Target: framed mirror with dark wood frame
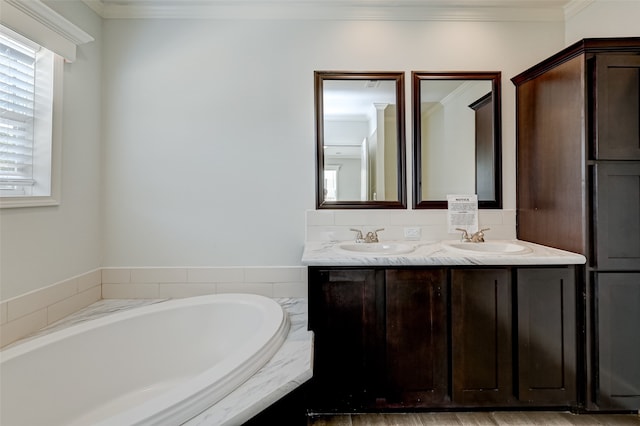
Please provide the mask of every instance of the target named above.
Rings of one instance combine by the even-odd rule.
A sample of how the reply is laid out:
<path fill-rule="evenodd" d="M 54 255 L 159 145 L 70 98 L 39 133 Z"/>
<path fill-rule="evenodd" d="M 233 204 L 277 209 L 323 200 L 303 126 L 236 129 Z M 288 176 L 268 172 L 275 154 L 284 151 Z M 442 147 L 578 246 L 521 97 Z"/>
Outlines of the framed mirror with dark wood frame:
<path fill-rule="evenodd" d="M 317 155 L 316 170 L 316 208 L 321 209 L 397 209 L 406 208 L 405 133 L 404 72 L 371 72 L 315 71 L 315 115 Z"/>
<path fill-rule="evenodd" d="M 501 121 L 500 72 L 423 72 L 413 71 L 412 77 L 413 129 L 413 209 L 447 209 L 447 194 L 478 194 L 478 208 L 493 209 L 502 208 L 501 155 Z"/>

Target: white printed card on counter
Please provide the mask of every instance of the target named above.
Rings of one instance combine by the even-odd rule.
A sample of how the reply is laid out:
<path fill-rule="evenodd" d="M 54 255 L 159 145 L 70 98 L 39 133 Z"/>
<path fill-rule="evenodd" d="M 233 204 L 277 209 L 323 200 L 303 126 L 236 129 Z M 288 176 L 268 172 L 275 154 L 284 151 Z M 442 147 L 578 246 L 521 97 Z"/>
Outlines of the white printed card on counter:
<path fill-rule="evenodd" d="M 470 233 L 475 233 L 478 229 L 478 205 L 477 194 L 471 195 L 447 195 L 448 206 L 447 219 L 449 233 L 455 233 L 459 232 L 457 228 L 465 229 Z"/>

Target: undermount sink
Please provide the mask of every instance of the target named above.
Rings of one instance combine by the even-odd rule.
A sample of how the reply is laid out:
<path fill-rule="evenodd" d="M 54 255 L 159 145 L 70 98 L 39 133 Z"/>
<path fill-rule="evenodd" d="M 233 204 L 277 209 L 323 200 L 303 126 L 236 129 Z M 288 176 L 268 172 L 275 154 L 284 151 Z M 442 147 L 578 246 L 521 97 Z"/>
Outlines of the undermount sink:
<path fill-rule="evenodd" d="M 339 250 L 354 254 L 375 255 L 391 255 L 404 254 L 412 252 L 416 249 L 414 246 L 408 244 L 398 243 L 358 243 L 353 242 L 349 243 L 343 243 L 336 246 Z"/>
<path fill-rule="evenodd" d="M 499 242 L 481 242 L 477 243 L 469 242 L 449 242 L 445 243 L 445 247 L 458 251 L 477 254 L 489 254 L 493 255 L 497 254 L 512 255 L 516 255 L 525 254 L 531 252 L 531 248 L 512 242 Z"/>

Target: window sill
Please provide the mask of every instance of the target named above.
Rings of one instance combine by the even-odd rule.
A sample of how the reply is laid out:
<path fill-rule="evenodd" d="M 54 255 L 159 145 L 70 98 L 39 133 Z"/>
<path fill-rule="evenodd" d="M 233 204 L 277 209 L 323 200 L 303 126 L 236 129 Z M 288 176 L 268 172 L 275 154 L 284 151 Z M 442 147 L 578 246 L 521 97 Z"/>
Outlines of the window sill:
<path fill-rule="evenodd" d="M 41 207 L 50 206 L 55 206 L 60 205 L 60 201 L 58 197 L 46 196 L 36 196 L 32 197 L 10 197 L 0 198 L 0 209 L 9 208 Z"/>

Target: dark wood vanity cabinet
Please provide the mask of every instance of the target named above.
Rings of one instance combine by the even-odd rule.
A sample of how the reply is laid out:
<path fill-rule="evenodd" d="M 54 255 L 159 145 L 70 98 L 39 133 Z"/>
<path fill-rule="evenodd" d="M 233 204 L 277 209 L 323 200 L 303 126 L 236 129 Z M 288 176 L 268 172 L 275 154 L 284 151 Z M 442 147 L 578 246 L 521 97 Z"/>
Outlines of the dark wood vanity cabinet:
<path fill-rule="evenodd" d="M 574 406 L 577 400 L 576 385 L 577 370 L 576 359 L 576 303 L 575 268 L 542 267 L 451 270 L 452 359 L 453 401 L 466 406 Z"/>
<path fill-rule="evenodd" d="M 613 410 L 640 409 L 640 323 L 639 319 L 640 269 L 640 38 L 584 39 L 515 77 L 517 116 L 517 238 L 583 254 L 587 257 L 583 280 L 578 284 L 587 298 L 579 320 L 585 324 L 584 346 L 580 352 L 584 354 L 585 374 L 581 375 L 585 399 L 581 402 L 588 409 Z"/>
<path fill-rule="evenodd" d="M 600 394 L 597 401 L 605 406 L 626 409 L 637 410 L 640 405 L 640 353 L 637 348 L 640 340 L 640 273 L 613 273 L 598 273 L 596 277 L 596 290 L 598 321 L 598 347 L 599 374 L 598 381 Z"/>
<path fill-rule="evenodd" d="M 593 197 L 594 208 L 593 214 L 594 218 L 593 253 L 590 264 L 595 270 L 612 271 L 640 271 L 640 161 L 635 162 L 611 161 L 599 161 L 594 164 Z M 637 78 L 640 82 L 640 71 Z M 640 147 L 640 138 L 637 143 Z"/>
<path fill-rule="evenodd" d="M 455 402 L 467 405 L 504 405 L 509 403 L 512 398 L 512 324 L 511 281 L 509 269 L 452 269 L 451 274 L 451 316 L 452 338 L 452 397 Z"/>
<path fill-rule="evenodd" d="M 442 269 L 417 271 L 413 270 L 344 268 L 321 268 L 309 267 L 309 328 L 314 331 L 314 375 L 310 392 L 310 404 L 314 409 L 333 411 L 355 411 L 386 407 L 421 406 L 444 403 L 447 397 L 447 331 L 446 312 L 447 290 L 446 271 Z"/>
<path fill-rule="evenodd" d="M 593 157 L 598 160 L 640 160 L 640 127 L 638 123 L 640 115 L 640 54 L 636 45 L 630 53 L 622 54 L 622 48 L 618 53 L 614 41 L 612 51 L 594 55 L 588 59 L 590 94 L 589 102 L 593 108 Z"/>
<path fill-rule="evenodd" d="M 576 370 L 575 267 L 455 267 L 371 267 L 331 267 L 309 266 L 309 328 L 314 331 L 314 376 L 310 382 L 307 406 L 313 412 L 350 412 L 362 410 L 392 410 L 471 407 L 574 406 L 576 402 L 575 379 Z"/>
<path fill-rule="evenodd" d="M 408 270 L 404 269 L 384 269 L 385 281 L 384 325 L 385 333 L 380 348 L 384 350 L 384 367 L 380 371 L 384 372 L 384 385 L 378 396 L 378 405 L 382 404 L 389 407 L 418 407 L 443 404 L 447 402 L 448 395 L 447 324 L 447 277 L 445 269 Z"/>
<path fill-rule="evenodd" d="M 571 268 L 525 268 L 517 270 L 517 286 L 516 290 L 517 310 L 517 342 L 518 354 L 517 358 L 518 384 L 517 394 L 520 401 L 538 405 L 550 404 L 572 406 L 577 402 L 577 377 L 578 371 L 576 347 L 577 334 L 576 317 L 576 289 L 575 270 Z"/>
<path fill-rule="evenodd" d="M 371 401 L 376 390 L 382 386 L 375 373 L 381 369 L 382 358 L 379 353 L 378 343 L 382 338 L 381 309 L 376 305 L 384 291 L 382 278 L 376 270 L 368 269 L 309 269 L 309 281 L 317 284 L 309 287 L 310 312 L 317 313 L 309 316 L 309 328 L 314 331 L 314 347 L 331 349 L 315 355 L 312 399 L 318 407 L 330 407 L 337 406 L 347 410 L 360 408 Z"/>

